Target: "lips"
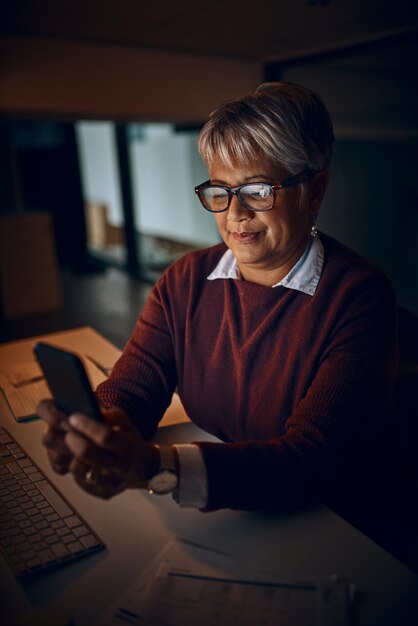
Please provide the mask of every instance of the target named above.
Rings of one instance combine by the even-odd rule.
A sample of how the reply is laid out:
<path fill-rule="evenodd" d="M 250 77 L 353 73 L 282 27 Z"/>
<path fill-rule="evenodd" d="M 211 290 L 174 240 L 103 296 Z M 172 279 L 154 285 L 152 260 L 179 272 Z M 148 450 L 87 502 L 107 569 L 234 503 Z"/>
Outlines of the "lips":
<path fill-rule="evenodd" d="M 247 244 L 255 242 L 258 238 L 260 234 L 259 232 L 237 232 L 237 231 L 232 233 L 233 239 L 241 243 Z"/>

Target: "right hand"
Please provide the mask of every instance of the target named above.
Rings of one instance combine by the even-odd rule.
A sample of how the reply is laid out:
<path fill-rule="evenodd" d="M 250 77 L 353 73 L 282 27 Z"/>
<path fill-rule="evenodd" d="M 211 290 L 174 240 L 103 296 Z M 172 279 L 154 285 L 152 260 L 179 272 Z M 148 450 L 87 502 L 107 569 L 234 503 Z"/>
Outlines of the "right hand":
<path fill-rule="evenodd" d="M 38 403 L 37 411 L 37 415 L 45 421 L 46 425 L 45 431 L 41 441 L 46 448 L 49 460 L 52 467 L 57 474 L 65 474 L 69 471 L 69 467 L 73 458 L 73 454 L 65 443 L 65 436 L 71 429 L 68 423 L 68 416 L 57 408 L 52 400 L 46 399 Z"/>
<path fill-rule="evenodd" d="M 72 473 L 77 484 L 89 493 L 105 499 L 109 498 L 128 488 L 146 488 L 150 477 L 157 472 L 160 462 L 160 455 L 156 446 L 145 441 L 140 432 L 120 408 L 102 408 L 103 423 L 97 422 L 86 415 L 76 413 L 67 416 L 57 408 L 52 400 L 42 400 L 37 407 L 37 413 L 46 423 L 46 429 L 41 442 L 46 447 L 51 467 L 59 474 Z M 86 476 L 93 470 L 97 475 L 94 482 Z"/>

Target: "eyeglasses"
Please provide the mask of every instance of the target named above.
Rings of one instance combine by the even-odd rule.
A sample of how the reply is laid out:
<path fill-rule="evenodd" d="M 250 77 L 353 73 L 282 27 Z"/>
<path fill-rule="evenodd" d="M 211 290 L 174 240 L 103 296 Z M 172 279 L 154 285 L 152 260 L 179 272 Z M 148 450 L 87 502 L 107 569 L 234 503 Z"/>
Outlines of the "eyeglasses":
<path fill-rule="evenodd" d="M 267 211 L 272 209 L 274 205 L 276 196 L 276 192 L 283 188 L 294 186 L 306 181 L 318 172 L 316 171 L 307 169 L 282 181 L 277 181 L 270 183 L 261 182 L 257 183 L 248 183 L 233 188 L 216 185 L 211 185 L 209 180 L 195 187 L 195 192 L 198 196 L 203 207 L 210 212 L 221 212 L 225 211 L 229 208 L 233 195 L 236 195 L 241 205 L 250 210 L 255 211 Z"/>

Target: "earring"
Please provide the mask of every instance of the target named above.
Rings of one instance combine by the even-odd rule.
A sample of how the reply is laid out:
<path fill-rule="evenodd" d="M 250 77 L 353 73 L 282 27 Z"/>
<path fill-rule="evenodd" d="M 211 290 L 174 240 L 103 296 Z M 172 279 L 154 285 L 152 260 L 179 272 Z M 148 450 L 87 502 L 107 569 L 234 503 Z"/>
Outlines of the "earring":
<path fill-rule="evenodd" d="M 317 215 L 312 215 L 311 218 L 312 225 L 311 227 L 311 231 L 310 233 L 313 238 L 317 237 L 318 233 L 318 231 L 315 224 L 316 216 Z"/>

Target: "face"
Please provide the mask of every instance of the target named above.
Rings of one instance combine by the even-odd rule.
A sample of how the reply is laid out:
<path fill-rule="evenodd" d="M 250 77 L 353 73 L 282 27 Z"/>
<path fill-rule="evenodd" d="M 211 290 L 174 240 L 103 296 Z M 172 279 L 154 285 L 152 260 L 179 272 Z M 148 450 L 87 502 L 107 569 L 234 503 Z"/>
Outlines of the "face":
<path fill-rule="evenodd" d="M 299 202 L 300 185 L 277 190 L 275 204 L 271 210 L 263 212 L 256 212 L 243 207 L 234 194 L 228 210 L 214 215 L 220 235 L 225 243 L 235 256 L 241 273 L 245 280 L 269 286 L 278 282 L 286 275 L 301 256 L 307 244 L 311 226 L 311 214 L 318 212 L 323 193 L 319 201 L 310 189 L 305 201 Z M 227 166 L 215 161 L 210 169 L 210 179 L 212 183 L 229 187 L 233 187 L 252 182 L 267 182 L 280 181 L 290 176 L 289 172 L 282 168 L 263 162 L 246 165 Z"/>

